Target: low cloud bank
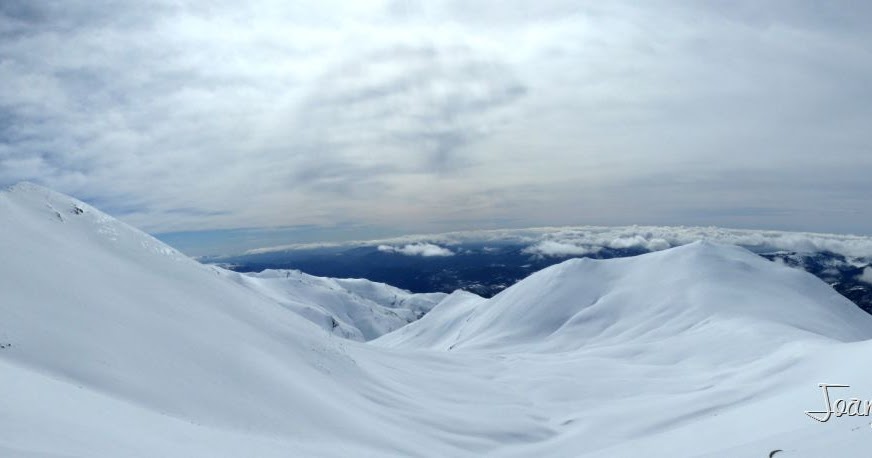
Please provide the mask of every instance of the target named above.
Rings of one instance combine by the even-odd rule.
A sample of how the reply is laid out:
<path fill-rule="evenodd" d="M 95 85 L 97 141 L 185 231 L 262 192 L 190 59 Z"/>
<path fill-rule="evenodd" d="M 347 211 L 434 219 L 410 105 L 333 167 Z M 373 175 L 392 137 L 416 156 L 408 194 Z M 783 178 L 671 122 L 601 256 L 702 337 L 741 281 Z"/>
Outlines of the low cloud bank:
<path fill-rule="evenodd" d="M 826 251 L 850 258 L 872 258 L 872 237 L 864 236 L 816 233 L 728 229 L 713 227 L 685 227 L 633 226 L 612 227 L 577 226 L 455 232 L 439 234 L 415 235 L 372 241 L 356 241 L 340 243 L 290 245 L 249 250 L 246 255 L 288 250 L 346 246 L 376 246 L 382 251 L 421 256 L 449 256 L 456 253 L 444 247 L 467 243 L 511 243 L 525 246 L 524 252 L 534 256 L 578 256 L 595 253 L 604 248 L 620 249 L 639 248 L 649 251 L 657 251 L 702 240 L 741 246 L 757 253 L 768 253 L 782 251 L 809 253 Z"/>
<path fill-rule="evenodd" d="M 865 282 L 865 283 L 872 284 L 872 267 L 867 267 L 863 270 L 862 274 L 857 277 L 858 280 Z"/>
<path fill-rule="evenodd" d="M 548 257 L 573 256 L 579 256 L 589 254 L 593 254 L 600 251 L 601 247 L 576 245 L 575 244 L 551 240 L 546 240 L 524 248 L 523 252 L 529 254 Z"/>
<path fill-rule="evenodd" d="M 727 229 L 708 227 L 631 227 L 587 227 L 551 229 L 540 234 L 537 241 L 530 244 L 524 251 L 529 254 L 541 256 L 569 256 L 595 253 L 603 248 L 622 249 L 638 248 L 647 251 L 658 251 L 700 240 L 705 240 L 741 246 L 758 253 L 766 253 L 784 251 L 803 253 L 822 252 L 830 252 L 850 258 L 872 258 L 872 238 L 849 235 Z M 868 275 L 872 281 L 872 271 Z"/>
<path fill-rule="evenodd" d="M 377 250 L 384 252 L 395 253 L 410 256 L 435 257 L 453 256 L 455 253 L 449 249 L 430 243 L 416 243 L 414 244 L 408 244 L 402 247 L 398 247 L 387 245 L 379 245 Z"/>

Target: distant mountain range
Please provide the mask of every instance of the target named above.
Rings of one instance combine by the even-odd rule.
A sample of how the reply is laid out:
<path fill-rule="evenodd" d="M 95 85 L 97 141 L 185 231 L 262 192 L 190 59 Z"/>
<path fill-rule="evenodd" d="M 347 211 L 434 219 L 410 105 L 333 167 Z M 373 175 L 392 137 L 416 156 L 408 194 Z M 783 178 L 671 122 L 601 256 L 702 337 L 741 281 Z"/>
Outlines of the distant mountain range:
<path fill-rule="evenodd" d="M 697 240 L 708 240 L 742 246 L 770 260 L 804 270 L 817 276 L 867 312 L 872 312 L 872 238 L 829 234 L 676 227 L 576 227 L 452 233 L 340 244 L 306 244 L 255 250 L 236 256 L 210 257 L 200 258 L 204 262 L 218 264 L 239 272 L 258 272 L 265 269 L 298 269 L 313 275 L 343 278 L 363 278 L 386 283 L 415 292 L 451 292 L 461 289 L 489 298 L 536 271 L 572 258 L 606 259 L 628 257 L 687 244 Z"/>

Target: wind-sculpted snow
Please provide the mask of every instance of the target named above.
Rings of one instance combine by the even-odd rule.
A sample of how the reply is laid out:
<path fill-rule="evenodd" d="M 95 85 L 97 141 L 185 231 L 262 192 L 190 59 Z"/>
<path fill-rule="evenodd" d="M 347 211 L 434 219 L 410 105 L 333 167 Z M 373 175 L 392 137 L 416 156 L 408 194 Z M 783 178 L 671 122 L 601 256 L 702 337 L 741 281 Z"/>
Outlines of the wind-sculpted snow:
<path fill-rule="evenodd" d="M 438 297 L 417 298 L 381 284 L 310 277 L 297 272 L 272 272 L 245 277 L 198 263 L 75 200 L 27 184 L 0 195 L 0 456 L 82 457 L 495 456 L 688 456 L 759 457 L 781 448 L 780 456 L 867 456 L 870 435 L 868 418 L 841 414 L 821 424 L 804 413 L 824 410 L 819 382 L 850 385 L 833 392 L 833 398 L 872 398 L 872 372 L 865 363 L 872 351 L 872 319 L 811 275 L 773 263 L 732 246 L 698 243 L 626 259 L 568 261 L 535 274 L 489 300 L 461 291 L 444 298 L 423 318 L 367 343 L 344 339 L 287 305 L 292 303 L 330 315 L 355 311 L 337 298 L 353 297 L 399 314 L 424 312 Z"/>

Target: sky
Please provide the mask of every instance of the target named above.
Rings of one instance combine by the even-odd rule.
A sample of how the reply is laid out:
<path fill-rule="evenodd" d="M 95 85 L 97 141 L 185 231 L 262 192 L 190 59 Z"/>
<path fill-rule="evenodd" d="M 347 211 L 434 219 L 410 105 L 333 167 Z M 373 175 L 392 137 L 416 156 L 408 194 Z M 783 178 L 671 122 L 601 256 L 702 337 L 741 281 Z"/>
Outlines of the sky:
<path fill-rule="evenodd" d="M 286 243 L 373 238 L 411 233 L 584 224 L 712 225 L 730 227 L 872 234 L 872 8 L 869 2 L 737 1 L 570 2 L 566 1 L 236 1 L 2 0 L 0 8 L 0 186 L 28 180 L 77 197 L 194 255 L 217 254 Z"/>

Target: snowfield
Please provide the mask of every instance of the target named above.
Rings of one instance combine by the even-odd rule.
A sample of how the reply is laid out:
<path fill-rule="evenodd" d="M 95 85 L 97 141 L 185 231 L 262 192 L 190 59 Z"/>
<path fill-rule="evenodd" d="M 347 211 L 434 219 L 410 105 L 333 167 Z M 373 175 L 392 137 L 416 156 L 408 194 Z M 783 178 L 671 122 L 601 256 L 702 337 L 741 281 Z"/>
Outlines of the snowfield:
<path fill-rule="evenodd" d="M 27 183 L 0 194 L 0 456 L 19 457 L 556 456 L 682 456 L 765 457 L 779 448 L 778 456 L 868 456 L 872 443 L 869 416 L 835 416 L 822 424 L 804 413 L 825 408 L 819 382 L 851 386 L 831 389 L 832 398 L 872 399 L 872 318 L 810 274 L 773 263 L 735 246 L 701 242 L 631 258 L 568 261 L 536 273 L 488 300 L 463 291 L 448 295 L 418 295 L 364 280 L 325 279 L 287 270 L 242 275 L 197 263 L 173 249 L 79 201 Z"/>
<path fill-rule="evenodd" d="M 241 274 L 212 266 L 217 272 L 268 297 L 332 333 L 345 338 L 360 341 L 370 340 L 398 329 L 421 318 L 447 295 L 443 293 L 414 294 L 392 286 L 363 279 L 337 279 L 312 276 L 296 270 L 268 270 L 258 273 Z"/>

